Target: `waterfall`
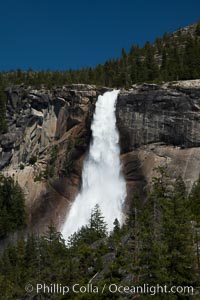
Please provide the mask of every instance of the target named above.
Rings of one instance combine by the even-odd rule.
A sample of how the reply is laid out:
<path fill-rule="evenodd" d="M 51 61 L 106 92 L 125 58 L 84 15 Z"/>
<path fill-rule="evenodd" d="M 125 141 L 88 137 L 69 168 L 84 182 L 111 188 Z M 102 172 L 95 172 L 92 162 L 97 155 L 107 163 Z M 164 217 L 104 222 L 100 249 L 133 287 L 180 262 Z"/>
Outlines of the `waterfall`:
<path fill-rule="evenodd" d="M 62 233 L 65 239 L 84 225 L 88 224 L 91 212 L 95 205 L 98 204 L 108 226 L 110 232 L 113 228 L 113 223 L 116 217 L 121 224 L 122 222 L 122 205 L 126 195 L 126 186 L 125 181 L 121 173 L 120 159 L 119 136 L 116 126 L 116 118 L 115 113 L 116 103 L 119 91 L 117 90 L 107 92 L 102 96 L 100 95 L 96 103 L 96 107 L 91 127 L 92 133 L 92 138 L 88 155 L 84 162 L 82 174 L 82 187 L 80 192 L 73 203 L 67 216 L 62 229 Z"/>

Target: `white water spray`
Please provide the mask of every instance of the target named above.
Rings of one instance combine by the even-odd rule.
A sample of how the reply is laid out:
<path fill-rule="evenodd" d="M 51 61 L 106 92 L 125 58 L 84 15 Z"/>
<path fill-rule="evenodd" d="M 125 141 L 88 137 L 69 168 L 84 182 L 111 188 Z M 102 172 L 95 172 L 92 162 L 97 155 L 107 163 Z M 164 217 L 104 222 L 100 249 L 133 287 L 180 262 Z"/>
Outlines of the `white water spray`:
<path fill-rule="evenodd" d="M 99 96 L 96 105 L 96 109 L 91 127 L 92 133 L 92 141 L 90 145 L 89 154 L 84 163 L 82 175 L 82 187 L 80 192 L 73 203 L 62 229 L 62 233 L 65 239 L 84 225 L 88 224 L 91 212 L 95 205 L 98 204 L 108 226 L 109 231 L 113 229 L 113 223 L 116 217 L 121 224 L 122 222 L 122 204 L 126 195 L 126 186 L 125 181 L 121 174 L 119 141 L 119 137 L 116 125 L 115 109 L 117 97 L 119 92 L 117 89 L 111 92 L 106 92 L 103 96 Z"/>

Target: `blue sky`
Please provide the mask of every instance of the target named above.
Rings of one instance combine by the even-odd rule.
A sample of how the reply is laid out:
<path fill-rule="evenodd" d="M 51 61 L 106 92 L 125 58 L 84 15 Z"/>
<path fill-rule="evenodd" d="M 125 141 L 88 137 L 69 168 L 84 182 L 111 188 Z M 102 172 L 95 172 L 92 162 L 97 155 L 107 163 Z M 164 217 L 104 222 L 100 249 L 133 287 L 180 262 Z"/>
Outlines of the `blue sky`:
<path fill-rule="evenodd" d="M 88 66 L 94 66 L 100 63 L 104 63 L 107 59 L 120 57 L 122 47 L 128 50 L 132 44 L 137 44 L 141 45 L 148 40 L 152 42 L 156 37 L 160 37 L 165 32 L 171 32 L 180 27 L 188 25 L 200 20 L 200 0 L 181 1 L 177 0 L 160 1 L 154 0 L 150 1 L 138 0 L 76 0 L 72 1 L 64 0 L 6 0 L 1 2 L 0 7 L 0 35 L 1 39 L 0 48 L 0 70 L 7 70 L 20 68 L 24 70 L 30 68 L 36 70 L 47 69 L 58 70 Z"/>

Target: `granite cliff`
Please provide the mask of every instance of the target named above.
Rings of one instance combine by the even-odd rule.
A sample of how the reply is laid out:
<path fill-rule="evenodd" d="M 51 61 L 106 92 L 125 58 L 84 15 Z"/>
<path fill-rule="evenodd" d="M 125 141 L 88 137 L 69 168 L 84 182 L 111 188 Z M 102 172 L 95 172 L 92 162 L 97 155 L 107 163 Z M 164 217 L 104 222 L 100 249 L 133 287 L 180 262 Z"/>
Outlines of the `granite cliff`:
<path fill-rule="evenodd" d="M 199 175 L 200 165 L 200 80 L 191 80 L 166 83 L 162 85 L 148 84 L 144 84 L 139 86 L 135 85 L 132 89 L 120 93 L 117 106 L 117 122 L 120 133 L 122 158 L 127 185 L 129 200 L 134 191 L 135 185 L 139 186 L 141 192 L 145 194 L 145 189 L 151 185 L 152 178 L 156 175 L 155 168 L 160 165 L 167 166 L 171 177 L 182 176 L 189 191 Z"/>
<path fill-rule="evenodd" d="M 87 152 L 90 139 L 90 125 L 97 95 L 108 89 L 89 85 L 77 84 L 49 90 L 45 88 L 37 90 L 27 86 L 13 86 L 6 89 L 7 101 L 7 114 L 8 132 L 0 136 L 0 168 L 4 174 L 12 175 L 23 188 L 26 196 L 26 203 L 28 215 L 28 228 L 42 232 L 51 219 L 59 227 L 67 211 L 68 206 L 74 199 L 80 187 L 81 181 L 81 174 L 83 159 Z M 126 210 L 136 186 L 145 199 L 146 188 L 150 188 L 152 178 L 155 174 L 154 168 L 159 165 L 167 165 L 171 177 L 182 175 L 188 190 L 199 176 L 200 158 L 200 80 L 172 82 L 161 85 L 148 84 L 134 85 L 130 90 L 121 90 L 118 100 L 116 112 L 117 118 L 117 124 L 120 134 L 121 158 L 127 185 L 128 194 L 124 209 Z"/>
<path fill-rule="evenodd" d="M 96 87 L 88 85 L 72 85 L 56 89 L 51 91 L 44 88 L 39 90 L 35 90 L 30 87 L 20 86 L 14 86 L 6 89 L 7 99 L 7 114 L 8 132 L 0 137 L 1 152 L 0 167 L 4 174 L 11 175 L 17 180 L 24 190 L 26 197 L 26 203 L 28 215 L 28 227 L 41 232 L 51 219 L 57 227 L 65 215 L 69 202 L 73 200 L 79 188 L 81 175 L 83 156 L 88 146 L 90 138 L 90 124 L 94 107 L 93 102 L 95 101 L 97 92 Z"/>

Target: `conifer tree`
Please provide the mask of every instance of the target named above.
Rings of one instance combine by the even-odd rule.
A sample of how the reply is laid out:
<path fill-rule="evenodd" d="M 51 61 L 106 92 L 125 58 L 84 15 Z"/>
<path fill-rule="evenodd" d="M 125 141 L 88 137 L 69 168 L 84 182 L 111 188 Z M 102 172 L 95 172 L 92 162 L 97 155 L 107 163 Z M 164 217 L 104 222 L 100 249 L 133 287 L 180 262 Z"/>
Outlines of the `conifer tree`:
<path fill-rule="evenodd" d="M 140 282 L 143 283 L 147 282 L 153 284 L 158 283 L 162 285 L 167 284 L 168 286 L 187 285 L 195 284 L 196 275 L 194 269 L 194 249 L 191 224 L 191 216 L 188 207 L 185 187 L 182 179 L 178 178 L 174 184 L 168 177 L 165 169 L 159 168 L 160 177 L 154 178 L 153 189 L 149 196 L 141 217 L 140 225 L 141 229 L 140 240 Z M 179 295 L 174 295 L 172 299 L 178 299 Z"/>
<path fill-rule="evenodd" d="M 199 280 L 200 280 L 200 236 L 200 176 L 197 181 L 194 183 L 191 191 L 189 195 L 188 208 L 188 209 L 191 213 L 191 218 L 193 223 L 194 241 L 195 239 L 196 249 L 196 255 L 198 268 Z"/>
<path fill-rule="evenodd" d="M 200 20 L 197 24 L 196 28 L 195 33 L 197 36 L 200 36 Z"/>
<path fill-rule="evenodd" d="M 0 133 L 5 133 L 7 130 L 7 126 L 5 118 L 6 112 L 6 99 L 5 95 L 1 89 L 2 88 L 0 85 Z"/>
<path fill-rule="evenodd" d="M 173 192 L 171 192 L 169 196 L 163 205 L 164 211 L 164 218 L 163 223 L 164 233 L 164 237 L 166 241 L 168 249 L 167 252 L 167 257 L 168 263 L 167 270 L 169 274 L 170 282 L 171 285 L 187 285 L 191 284 L 195 282 L 194 263 L 194 249 L 192 232 L 191 221 L 191 215 L 188 206 L 186 194 L 186 190 L 185 185 L 181 177 L 178 177 L 175 182 Z"/>
<path fill-rule="evenodd" d="M 0 238 L 1 238 L 5 237 L 8 233 L 13 232 L 18 229 L 23 229 L 26 223 L 25 200 L 25 198 L 22 190 L 18 184 L 18 183 L 14 181 L 14 179 L 10 177 L 6 177 L 0 174 Z"/>
<path fill-rule="evenodd" d="M 168 280 L 166 254 L 167 256 L 167 247 L 166 243 L 163 239 L 162 226 L 162 210 L 160 204 L 162 200 L 163 195 L 161 195 L 159 189 L 158 191 L 156 186 L 148 198 L 140 218 L 140 235 L 139 239 L 140 243 L 139 253 L 140 275 L 140 284 L 148 283 L 153 285 L 159 282 L 159 284 L 165 284 Z"/>
<path fill-rule="evenodd" d="M 189 200 L 188 207 L 191 211 L 192 215 L 192 220 L 196 222 L 198 227 L 199 225 L 200 227 L 200 176 L 199 179 L 194 183 L 191 191 L 189 196 Z"/>
<path fill-rule="evenodd" d="M 100 210 L 100 208 L 98 204 L 97 203 L 91 213 L 91 215 L 89 223 L 89 228 L 96 233 L 96 234 L 99 238 L 104 237 L 107 235 L 107 225 L 102 214 Z"/>
<path fill-rule="evenodd" d="M 114 226 L 113 231 L 115 234 L 118 234 L 120 230 L 120 224 L 117 218 L 116 218 L 113 223 Z"/>

